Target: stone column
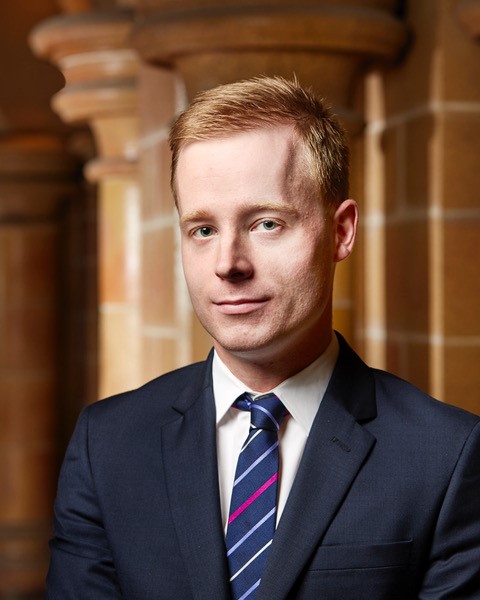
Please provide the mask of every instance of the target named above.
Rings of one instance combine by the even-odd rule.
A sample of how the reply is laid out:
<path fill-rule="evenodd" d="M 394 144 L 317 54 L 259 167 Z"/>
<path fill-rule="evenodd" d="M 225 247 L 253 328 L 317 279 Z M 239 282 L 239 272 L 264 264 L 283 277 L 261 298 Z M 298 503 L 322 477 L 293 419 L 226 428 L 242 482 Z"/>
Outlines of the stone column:
<path fill-rule="evenodd" d="M 172 0 L 136 0 L 137 16 L 132 41 L 143 59 L 153 65 L 173 67 L 182 77 L 188 101 L 199 91 L 216 85 L 265 73 L 291 77 L 294 73 L 301 82 L 314 88 L 333 105 L 353 139 L 363 130 L 363 116 L 355 111 L 355 87 L 360 74 L 369 63 L 393 59 L 405 45 L 406 27 L 393 15 L 398 2 L 385 0 L 357 1 L 339 0 L 327 2 L 314 0 L 297 4 L 291 0 L 272 0 L 259 3 L 252 0 L 227 0 L 221 3 L 205 0 L 184 0 L 180 5 Z M 185 351 L 183 356 L 192 359 L 201 359 L 210 343 L 191 316 L 182 286 L 179 282 L 170 292 L 169 305 L 177 307 L 172 319 L 174 339 L 182 330 L 190 339 L 190 356 Z M 354 337 L 353 303 L 354 271 L 350 261 L 339 266 L 334 297 L 334 325 L 352 341 Z M 167 227 L 170 241 L 163 244 L 174 244 L 174 220 Z M 158 155 L 166 137 L 158 130 Z M 169 279 L 173 281 L 180 268 L 173 263 Z M 353 178 L 356 193 L 361 187 L 358 175 Z M 191 323 L 188 333 L 184 324 Z M 165 248 L 171 256 L 175 253 Z"/>
<path fill-rule="evenodd" d="M 386 340 L 385 368 L 411 381 L 442 400 L 480 412 L 480 373 L 478 366 L 480 359 L 480 281 L 476 249 L 480 230 L 480 213 L 477 192 L 480 186 L 478 159 L 480 148 L 480 48 L 462 29 L 453 9 L 457 7 L 472 29 L 474 2 L 455 3 L 450 0 L 425 0 L 409 3 L 408 17 L 415 41 L 407 58 L 398 68 L 378 77 L 369 96 L 380 103 L 370 129 L 377 149 L 376 164 L 383 166 L 377 186 L 382 196 L 378 203 L 384 213 L 378 210 L 371 220 L 371 228 L 382 226 L 385 242 L 383 247 L 384 277 L 384 326 L 368 333 Z"/>
<path fill-rule="evenodd" d="M 443 391 L 446 399 L 480 414 L 480 373 L 478 367 L 480 363 L 480 269 L 476 258 L 480 228 L 480 204 L 476 193 L 480 188 L 480 175 L 478 167 L 478 159 L 480 152 L 480 81 L 478 76 L 480 72 L 480 0 L 461 0 L 457 6 L 459 20 L 468 37 L 460 40 L 457 52 L 450 58 L 448 77 L 452 87 L 451 94 L 459 93 L 454 75 L 461 76 L 461 98 L 464 103 L 454 132 L 450 126 L 445 142 L 446 146 L 445 161 L 451 167 L 446 170 L 445 200 L 450 214 L 444 233 L 445 301 L 448 317 L 445 321 L 445 330 L 448 336 L 442 363 Z M 459 74 L 456 67 L 457 62 L 466 62 Z M 456 255 L 455 259 L 451 257 L 453 251 Z M 463 160 L 454 159 L 460 155 Z"/>
<path fill-rule="evenodd" d="M 65 76 L 66 86 L 53 99 L 53 106 L 63 120 L 69 123 L 88 123 L 94 135 L 98 157 L 87 164 L 85 174 L 90 181 L 98 184 L 99 310 L 99 398 L 137 386 L 141 382 L 140 247 L 139 235 L 140 221 L 140 204 L 137 171 L 138 134 L 137 97 L 137 57 L 128 44 L 133 15 L 129 11 L 103 12 L 96 13 L 80 13 L 63 16 L 41 23 L 32 33 L 31 44 L 36 53 L 54 63 Z"/>
<path fill-rule="evenodd" d="M 51 527 L 51 515 L 57 470 L 56 415 L 59 387 L 59 326 L 62 308 L 60 301 L 60 214 L 65 200 L 72 197 L 74 166 L 59 138 L 38 135 L 4 136 L 0 140 L 0 470 L 0 596 L 10 598 L 42 592 L 48 556 L 46 549 Z"/>

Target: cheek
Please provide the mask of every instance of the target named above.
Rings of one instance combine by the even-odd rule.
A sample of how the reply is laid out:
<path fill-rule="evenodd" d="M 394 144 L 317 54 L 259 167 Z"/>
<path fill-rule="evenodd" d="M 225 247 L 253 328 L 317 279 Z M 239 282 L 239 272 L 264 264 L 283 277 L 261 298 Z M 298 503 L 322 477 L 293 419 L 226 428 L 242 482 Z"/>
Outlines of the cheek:
<path fill-rule="evenodd" d="M 189 248 L 182 247 L 181 253 L 182 263 L 182 267 L 187 281 L 190 280 L 200 279 L 199 273 L 202 268 L 202 262 L 199 258 L 197 254 Z"/>
<path fill-rule="evenodd" d="M 200 296 L 202 291 L 205 287 L 205 278 L 203 277 L 199 268 L 193 265 L 187 261 L 183 261 L 183 270 L 184 276 L 191 299 L 194 305 L 196 301 Z"/>
<path fill-rule="evenodd" d="M 303 288 L 314 283 L 317 287 L 320 281 L 321 282 L 328 278 L 330 266 L 326 253 L 319 249 L 309 252 L 305 252 L 305 249 L 312 246 L 307 242 L 302 246 L 298 246 L 286 249 L 282 255 L 282 261 L 278 267 L 278 277 L 290 285 L 295 284 Z"/>
<path fill-rule="evenodd" d="M 332 286 L 333 274 L 333 266 L 324 254 L 320 256 L 311 256 L 302 261 L 297 261 L 292 265 L 292 269 L 288 273 L 288 280 L 287 284 L 291 294 L 295 296 L 296 303 L 298 307 L 304 307 L 307 311 L 312 304 L 318 305 L 323 302 L 327 294 L 329 294 Z"/>

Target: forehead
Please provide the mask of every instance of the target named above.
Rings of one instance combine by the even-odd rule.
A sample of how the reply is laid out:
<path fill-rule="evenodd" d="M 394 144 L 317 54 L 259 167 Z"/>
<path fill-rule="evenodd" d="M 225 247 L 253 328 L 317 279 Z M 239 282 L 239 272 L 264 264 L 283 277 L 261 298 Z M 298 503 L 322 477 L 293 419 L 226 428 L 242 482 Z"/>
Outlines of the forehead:
<path fill-rule="evenodd" d="M 266 188 L 285 187 L 294 176 L 294 167 L 296 151 L 294 128 L 288 124 L 272 127 L 255 129 L 226 136 L 206 140 L 194 141 L 186 145 L 179 154 L 176 172 L 176 186 L 180 204 L 183 197 L 196 189 L 197 196 L 203 190 L 228 188 L 234 186 L 238 188 L 239 193 L 248 187 L 253 193 L 255 187 Z"/>
<path fill-rule="evenodd" d="M 269 127 L 263 127 L 255 128 L 244 131 L 233 132 L 209 138 L 194 140 L 186 143 L 179 152 L 178 164 L 187 161 L 196 160 L 201 157 L 207 160 L 210 154 L 214 154 L 216 150 L 226 154 L 230 148 L 235 155 L 247 153 L 243 148 L 248 148 L 249 154 L 253 150 L 260 153 L 268 147 L 273 154 L 281 156 L 288 150 L 293 150 L 294 140 L 296 136 L 293 126 L 289 125 L 276 125 Z"/>

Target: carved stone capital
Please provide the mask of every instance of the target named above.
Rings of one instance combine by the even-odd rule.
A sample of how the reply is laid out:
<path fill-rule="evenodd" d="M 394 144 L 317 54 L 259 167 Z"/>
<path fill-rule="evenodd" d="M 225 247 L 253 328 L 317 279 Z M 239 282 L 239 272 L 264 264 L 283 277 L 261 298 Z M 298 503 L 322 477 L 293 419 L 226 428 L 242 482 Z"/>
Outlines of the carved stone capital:
<path fill-rule="evenodd" d="M 393 60 L 405 45 L 407 35 L 405 25 L 394 17 L 390 2 L 356 2 L 311 0 L 300 4 L 280 0 L 253 4 L 248 0 L 221 3 L 189 0 L 176 9 L 168 0 L 149 0 L 143 15 L 136 20 L 132 40 L 143 59 L 158 64 L 174 67 L 182 74 L 190 99 L 199 91 L 212 86 L 261 74 L 273 74 L 290 77 L 294 74 L 305 84 L 313 86 L 319 94 L 326 97 L 340 113 L 348 114 L 351 110 L 353 84 L 359 71 L 370 61 Z"/>
<path fill-rule="evenodd" d="M 136 52 L 128 45 L 132 22 L 132 16 L 130 11 L 83 13 L 57 17 L 42 23 L 32 32 L 30 40 L 33 50 L 40 56 L 53 62 L 65 76 L 65 87 L 53 97 L 52 105 L 65 122 L 88 122 L 93 131 L 99 157 L 93 165 L 87 166 L 86 173 L 89 178 L 96 180 L 97 175 L 108 175 L 110 164 L 116 174 L 120 168 L 124 174 L 133 172 L 137 156 L 138 134 L 137 101 L 137 82 L 138 60 Z M 103 159 L 105 163 L 99 170 L 99 163 Z"/>
<path fill-rule="evenodd" d="M 33 50 L 40 56 L 54 63 L 63 73 L 66 83 L 65 88 L 56 95 L 53 102 L 55 108 L 65 121 L 88 120 L 97 116 L 124 113 L 132 110 L 135 105 L 136 95 L 136 80 L 138 60 L 136 54 L 129 46 L 129 37 L 132 20 L 130 12 L 108 13 L 84 13 L 73 15 L 56 17 L 42 23 L 33 30 L 30 39 Z"/>

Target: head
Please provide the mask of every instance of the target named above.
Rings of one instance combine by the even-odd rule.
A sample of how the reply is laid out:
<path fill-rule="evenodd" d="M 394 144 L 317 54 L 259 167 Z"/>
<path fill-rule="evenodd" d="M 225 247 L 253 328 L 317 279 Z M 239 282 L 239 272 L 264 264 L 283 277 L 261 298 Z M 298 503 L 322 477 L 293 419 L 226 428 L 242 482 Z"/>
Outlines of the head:
<path fill-rule="evenodd" d="M 348 180 L 348 152 L 344 134 L 336 120 L 322 104 L 297 84 L 280 79 L 262 78 L 225 86 L 201 94 L 174 124 L 170 138 L 173 155 L 172 182 L 180 218 L 183 267 L 192 302 L 200 321 L 213 338 L 216 350 L 233 372 L 247 384 L 239 365 L 274 375 L 267 383 L 277 383 L 309 364 L 325 349 L 332 336 L 332 293 L 335 264 L 350 254 L 355 237 L 357 210 L 353 200 L 346 200 Z"/>
<path fill-rule="evenodd" d="M 313 194 L 323 203 L 328 212 L 333 213 L 340 203 L 348 197 L 349 177 L 349 150 L 344 131 L 328 107 L 310 91 L 303 89 L 296 80 L 291 81 L 278 77 L 259 77 L 253 79 L 220 86 L 200 93 L 174 123 L 169 138 L 172 155 L 171 184 L 175 202 L 178 208 L 178 195 L 176 177 L 179 154 L 189 144 L 196 141 L 224 138 L 240 132 L 291 124 L 294 132 L 294 150 L 293 159 L 298 167 L 306 191 Z"/>

